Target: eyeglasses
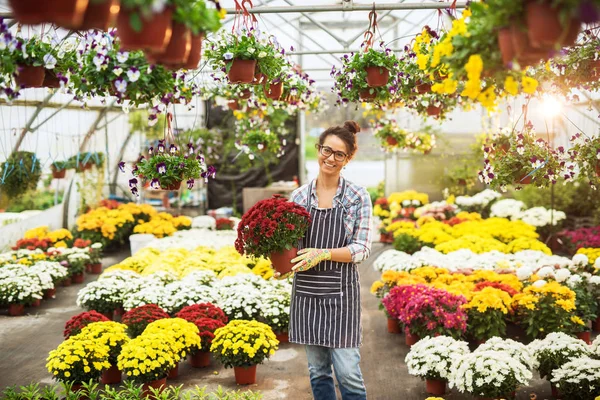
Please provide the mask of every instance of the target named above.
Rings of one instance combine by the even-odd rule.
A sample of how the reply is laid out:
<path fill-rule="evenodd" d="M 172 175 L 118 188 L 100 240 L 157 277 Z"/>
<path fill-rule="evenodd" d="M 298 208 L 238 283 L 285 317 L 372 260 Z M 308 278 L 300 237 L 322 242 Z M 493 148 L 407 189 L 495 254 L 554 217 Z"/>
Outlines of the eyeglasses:
<path fill-rule="evenodd" d="M 341 151 L 335 151 L 331 148 L 327 146 L 316 144 L 315 148 L 316 147 L 320 153 L 322 155 L 327 158 L 331 156 L 333 153 L 334 157 L 334 160 L 340 162 L 345 161 L 348 156 L 347 154 Z"/>

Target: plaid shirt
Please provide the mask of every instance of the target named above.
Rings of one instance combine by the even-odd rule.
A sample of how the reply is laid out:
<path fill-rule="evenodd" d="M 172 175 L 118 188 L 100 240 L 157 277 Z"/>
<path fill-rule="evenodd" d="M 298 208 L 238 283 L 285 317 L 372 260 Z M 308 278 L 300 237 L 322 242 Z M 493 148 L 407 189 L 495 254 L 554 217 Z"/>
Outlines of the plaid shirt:
<path fill-rule="evenodd" d="M 347 244 L 354 263 L 359 263 L 367 259 L 370 254 L 372 239 L 372 205 L 370 196 L 366 189 L 346 180 L 346 189 L 343 197 L 341 192 L 343 176 L 339 182 L 338 188 L 336 194 L 333 199 L 333 208 L 342 206 L 345 210 L 344 224 L 347 236 Z M 290 201 L 294 202 L 304 207 L 310 212 L 311 205 L 318 208 L 318 200 L 316 190 L 316 178 L 309 183 L 293 191 L 290 197 Z M 311 199 L 308 199 L 309 192 L 312 187 L 312 192 Z"/>

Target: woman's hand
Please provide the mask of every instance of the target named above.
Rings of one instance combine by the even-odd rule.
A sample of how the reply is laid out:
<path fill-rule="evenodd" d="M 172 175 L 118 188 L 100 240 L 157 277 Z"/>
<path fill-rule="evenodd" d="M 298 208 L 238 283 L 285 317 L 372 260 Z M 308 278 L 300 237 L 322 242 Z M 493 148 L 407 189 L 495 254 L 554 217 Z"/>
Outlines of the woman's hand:
<path fill-rule="evenodd" d="M 274 278 L 277 279 L 284 279 L 296 272 L 309 270 L 319 264 L 320 262 L 332 259 L 332 255 L 330 249 L 322 249 L 306 248 L 298 251 L 298 256 L 290 261 L 293 263 L 297 263 L 292 267 L 292 271 L 282 275 L 275 271 Z"/>

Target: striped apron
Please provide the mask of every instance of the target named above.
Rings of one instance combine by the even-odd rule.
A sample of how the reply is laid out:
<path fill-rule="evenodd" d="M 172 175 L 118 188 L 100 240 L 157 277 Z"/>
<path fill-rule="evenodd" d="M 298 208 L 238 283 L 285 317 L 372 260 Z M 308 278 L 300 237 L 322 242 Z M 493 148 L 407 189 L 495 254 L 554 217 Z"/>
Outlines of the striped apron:
<path fill-rule="evenodd" d="M 296 273 L 294 277 L 290 311 L 289 342 L 310 345 L 316 345 L 333 348 L 351 348 L 360 346 L 362 337 L 360 290 L 359 276 L 356 264 L 330 261 L 324 261 L 307 271 Z M 308 195 L 308 208 L 312 222 L 298 248 L 310 248 L 329 249 L 346 247 L 350 241 L 343 223 L 346 211 L 342 205 L 333 208 L 325 209 L 315 207 L 311 205 L 312 187 Z M 345 180 L 343 180 L 341 193 L 343 198 L 346 186 Z"/>

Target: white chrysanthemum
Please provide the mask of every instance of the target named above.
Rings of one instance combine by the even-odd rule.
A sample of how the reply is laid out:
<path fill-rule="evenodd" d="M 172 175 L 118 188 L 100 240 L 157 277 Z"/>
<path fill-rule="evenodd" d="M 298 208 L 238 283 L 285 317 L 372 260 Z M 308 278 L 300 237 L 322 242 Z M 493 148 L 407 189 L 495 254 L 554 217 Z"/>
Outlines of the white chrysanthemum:
<path fill-rule="evenodd" d="M 588 257 L 584 254 L 575 254 L 572 259 L 573 264 L 579 266 L 587 266 L 589 262 L 589 261 Z"/>
<path fill-rule="evenodd" d="M 444 380 L 448 379 L 452 371 L 455 360 L 462 355 L 469 353 L 468 343 L 459 341 L 447 336 L 429 337 L 429 336 L 420 340 L 414 345 L 411 348 L 405 359 L 409 374 L 429 379 L 440 379 Z"/>

